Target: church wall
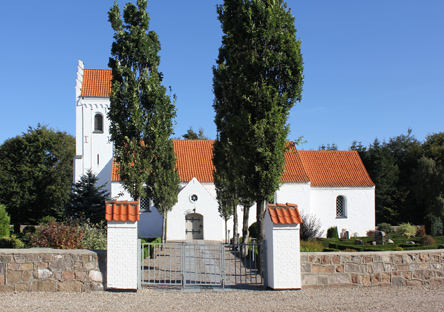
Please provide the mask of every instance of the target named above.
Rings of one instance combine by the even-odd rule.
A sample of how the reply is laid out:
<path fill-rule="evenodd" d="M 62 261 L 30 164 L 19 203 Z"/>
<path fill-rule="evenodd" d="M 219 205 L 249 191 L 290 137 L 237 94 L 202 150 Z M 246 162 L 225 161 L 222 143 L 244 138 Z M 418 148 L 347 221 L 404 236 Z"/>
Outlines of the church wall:
<path fill-rule="evenodd" d="M 275 203 L 281 203 L 283 204 L 288 203 L 297 204 L 299 210 L 301 214 L 310 214 L 310 183 L 284 183 L 276 193 L 275 198 Z"/>
<path fill-rule="evenodd" d="M 375 230 L 375 191 L 374 187 L 370 188 L 328 188 L 312 187 L 311 192 L 311 213 L 316 215 L 317 219 L 320 221 L 322 230 L 324 230 L 324 236 L 326 236 L 327 229 L 334 226 L 338 226 L 338 233 L 341 233 L 342 229 L 349 231 L 351 237 L 355 232 L 359 236 L 365 236 L 368 230 Z M 336 198 L 341 195 L 345 197 L 346 218 L 336 218 Z"/>
<path fill-rule="evenodd" d="M 219 216 L 217 203 L 210 193 L 194 178 L 190 183 L 182 189 L 178 196 L 178 202 L 168 214 L 168 225 L 167 240 L 185 240 L 185 218 L 187 214 L 194 213 L 201 214 L 203 217 L 203 222 L 204 234 L 203 239 L 208 240 L 216 240 L 220 241 L 224 239 L 224 226 L 223 219 Z M 198 200 L 194 202 L 190 199 L 192 195 L 198 195 Z"/>
<path fill-rule="evenodd" d="M 81 175 L 85 174 L 89 168 L 99 177 L 99 184 L 103 184 L 109 181 L 112 170 L 112 157 L 113 149 L 109 133 L 109 121 L 107 117 L 109 106 L 109 98 L 102 98 L 87 97 L 79 99 L 76 108 L 76 156 L 74 164 L 75 168 L 74 170 L 75 174 L 74 178 L 77 182 Z M 100 113 L 103 117 L 103 132 L 98 132 L 94 131 L 94 116 Z M 111 188 L 109 182 L 106 188 L 110 191 Z"/>

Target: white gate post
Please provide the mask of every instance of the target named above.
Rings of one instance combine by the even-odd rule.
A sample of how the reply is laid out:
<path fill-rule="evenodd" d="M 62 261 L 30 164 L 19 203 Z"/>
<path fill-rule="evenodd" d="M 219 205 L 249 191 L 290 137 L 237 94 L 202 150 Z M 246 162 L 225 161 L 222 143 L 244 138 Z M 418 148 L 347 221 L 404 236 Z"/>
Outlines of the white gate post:
<path fill-rule="evenodd" d="M 140 269 L 138 265 L 140 262 L 138 258 L 139 251 L 138 238 L 139 202 L 117 201 L 106 202 L 107 237 L 107 290 L 122 290 L 137 291 L 139 284 L 139 273 Z"/>
<path fill-rule="evenodd" d="M 302 220 L 296 204 L 286 204 L 269 204 L 265 212 L 264 220 L 266 247 L 266 255 L 267 259 L 266 264 L 266 278 L 267 286 L 274 289 L 301 289 L 300 245 L 300 224 Z"/>

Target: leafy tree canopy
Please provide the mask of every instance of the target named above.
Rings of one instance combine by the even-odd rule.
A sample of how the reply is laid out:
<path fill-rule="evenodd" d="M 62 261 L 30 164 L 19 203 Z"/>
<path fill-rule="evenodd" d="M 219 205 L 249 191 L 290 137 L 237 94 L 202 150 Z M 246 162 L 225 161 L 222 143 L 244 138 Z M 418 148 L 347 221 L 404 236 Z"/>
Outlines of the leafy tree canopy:
<path fill-rule="evenodd" d="M 0 147 L 0 203 L 5 205 L 13 223 L 35 223 L 41 218 L 48 215 L 60 218 L 64 216 L 64 207 L 69 198 L 73 171 L 72 160 L 75 154 L 75 139 L 70 135 L 64 132 L 56 131 L 40 124 L 35 128 L 29 127 L 28 131 L 19 136 L 6 140 Z"/>
<path fill-rule="evenodd" d="M 187 130 L 187 133 L 181 136 L 185 139 L 192 140 L 209 140 L 209 138 L 208 137 L 204 135 L 204 131 L 203 128 L 200 128 L 197 134 L 191 127 Z"/>

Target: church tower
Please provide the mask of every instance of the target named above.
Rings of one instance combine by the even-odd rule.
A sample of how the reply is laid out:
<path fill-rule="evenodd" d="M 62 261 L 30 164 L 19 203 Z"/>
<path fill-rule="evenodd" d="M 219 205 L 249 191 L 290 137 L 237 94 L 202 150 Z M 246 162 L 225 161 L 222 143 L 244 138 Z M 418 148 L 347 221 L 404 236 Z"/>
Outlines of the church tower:
<path fill-rule="evenodd" d="M 74 171 L 73 178 L 76 183 L 89 169 L 98 176 L 100 185 L 110 181 L 112 169 L 113 151 L 113 146 L 110 140 L 109 127 L 109 122 L 107 115 L 110 105 L 109 97 L 111 90 L 111 70 L 89 69 L 84 69 L 84 64 L 80 59 L 77 68 L 77 74 L 75 91 L 76 97 L 76 155 L 74 159 Z M 110 190 L 110 185 L 108 184 L 106 189 Z"/>

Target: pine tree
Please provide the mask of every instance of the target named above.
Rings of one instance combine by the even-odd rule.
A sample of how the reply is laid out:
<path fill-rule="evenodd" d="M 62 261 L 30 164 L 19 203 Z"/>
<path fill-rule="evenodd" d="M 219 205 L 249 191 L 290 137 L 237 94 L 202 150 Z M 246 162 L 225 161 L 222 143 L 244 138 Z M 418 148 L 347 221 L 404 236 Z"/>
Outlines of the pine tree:
<path fill-rule="evenodd" d="M 73 190 L 70 196 L 70 201 L 66 208 L 66 215 L 73 218 L 85 220 L 88 219 L 93 223 L 97 224 L 106 219 L 105 218 L 105 201 L 109 199 L 109 193 L 105 188 L 107 184 L 96 186 L 99 179 L 91 170 L 88 170 L 86 174 L 81 176 L 79 182 L 73 184 Z"/>

